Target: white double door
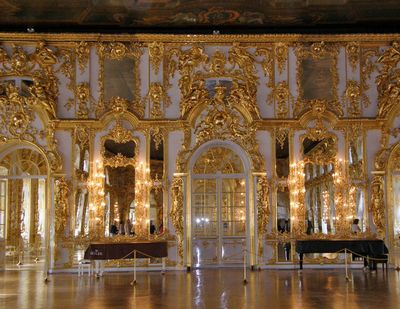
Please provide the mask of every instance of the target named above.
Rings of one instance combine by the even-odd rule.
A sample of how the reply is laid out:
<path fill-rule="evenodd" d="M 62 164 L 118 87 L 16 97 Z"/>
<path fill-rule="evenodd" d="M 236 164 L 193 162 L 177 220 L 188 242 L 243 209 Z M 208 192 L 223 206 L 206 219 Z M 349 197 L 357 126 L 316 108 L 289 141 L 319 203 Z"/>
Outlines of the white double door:
<path fill-rule="evenodd" d="M 192 249 L 193 265 L 196 267 L 203 265 L 215 265 L 239 263 L 243 262 L 243 251 L 246 247 L 247 217 L 247 206 L 246 183 L 244 175 L 240 174 L 224 174 L 218 173 L 214 175 L 194 175 L 192 182 Z"/>

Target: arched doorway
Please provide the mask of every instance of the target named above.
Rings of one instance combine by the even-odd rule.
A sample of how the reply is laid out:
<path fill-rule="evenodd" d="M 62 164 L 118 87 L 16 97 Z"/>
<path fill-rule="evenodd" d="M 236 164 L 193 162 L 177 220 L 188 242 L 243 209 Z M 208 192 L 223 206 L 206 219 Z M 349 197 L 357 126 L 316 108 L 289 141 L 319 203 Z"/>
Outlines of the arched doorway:
<path fill-rule="evenodd" d="M 44 253 L 45 225 L 48 168 L 47 162 L 43 155 L 34 149 L 23 148 L 19 148 L 3 154 L 0 160 L 0 237 L 5 239 L 5 258 L 6 266 L 30 264 L 44 260 L 42 257 Z"/>
<path fill-rule="evenodd" d="M 243 160 L 229 145 L 212 145 L 202 150 L 197 158 L 193 158 L 194 163 L 191 169 L 191 190 L 192 260 L 192 265 L 196 267 L 207 265 L 216 265 L 240 263 L 243 261 L 243 250 L 247 246 L 248 208 L 247 183 L 248 178 Z"/>

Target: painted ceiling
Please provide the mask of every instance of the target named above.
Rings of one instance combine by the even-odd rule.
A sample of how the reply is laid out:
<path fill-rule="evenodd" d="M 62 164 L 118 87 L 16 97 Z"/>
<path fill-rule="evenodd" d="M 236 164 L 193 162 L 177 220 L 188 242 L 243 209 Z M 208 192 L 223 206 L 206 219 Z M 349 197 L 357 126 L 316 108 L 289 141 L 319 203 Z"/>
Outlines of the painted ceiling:
<path fill-rule="evenodd" d="M 82 31 L 119 32 L 123 29 L 127 32 L 148 31 L 190 31 L 191 29 L 233 31 L 246 31 L 251 28 L 264 32 L 291 31 L 301 31 L 366 32 L 396 32 L 397 27 L 400 23 L 400 8 L 399 1 L 389 0 L 380 1 L 368 0 L 199 0 L 70 0 L 21 0 L 17 1 L 9 0 L 0 0 L 0 9 L 2 13 L 0 19 L 0 25 L 3 31 L 24 31 L 28 28 L 33 28 L 37 31 L 57 32 L 62 31 Z"/>

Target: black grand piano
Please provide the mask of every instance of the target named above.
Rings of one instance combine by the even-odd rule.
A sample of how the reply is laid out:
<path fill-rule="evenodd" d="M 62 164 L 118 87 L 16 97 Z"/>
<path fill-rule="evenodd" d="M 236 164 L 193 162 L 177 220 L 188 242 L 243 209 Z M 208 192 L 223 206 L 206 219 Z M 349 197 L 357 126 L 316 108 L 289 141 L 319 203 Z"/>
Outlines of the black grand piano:
<path fill-rule="evenodd" d="M 347 249 L 357 254 L 358 255 L 371 258 L 383 256 L 388 253 L 388 249 L 385 245 L 383 240 L 375 239 L 352 239 L 350 240 L 296 240 L 296 251 L 299 255 L 300 265 L 300 269 L 303 269 L 303 255 L 306 253 L 335 253 L 345 249 Z M 376 264 L 371 267 L 376 267 Z M 366 263 L 365 259 L 363 263 Z"/>

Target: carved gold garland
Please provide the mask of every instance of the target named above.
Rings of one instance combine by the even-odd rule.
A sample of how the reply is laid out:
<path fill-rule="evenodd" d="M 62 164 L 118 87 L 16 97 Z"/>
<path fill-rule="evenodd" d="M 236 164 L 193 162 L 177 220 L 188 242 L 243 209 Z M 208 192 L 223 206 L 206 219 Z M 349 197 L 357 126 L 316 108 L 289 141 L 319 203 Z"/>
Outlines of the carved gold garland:
<path fill-rule="evenodd" d="M 184 211 L 184 204 L 183 179 L 179 177 L 174 177 L 171 185 L 172 199 L 172 205 L 171 210 L 169 215 L 170 215 L 175 231 L 178 237 L 178 254 L 181 260 L 183 260 L 183 253 L 184 219 L 183 213 Z"/>

